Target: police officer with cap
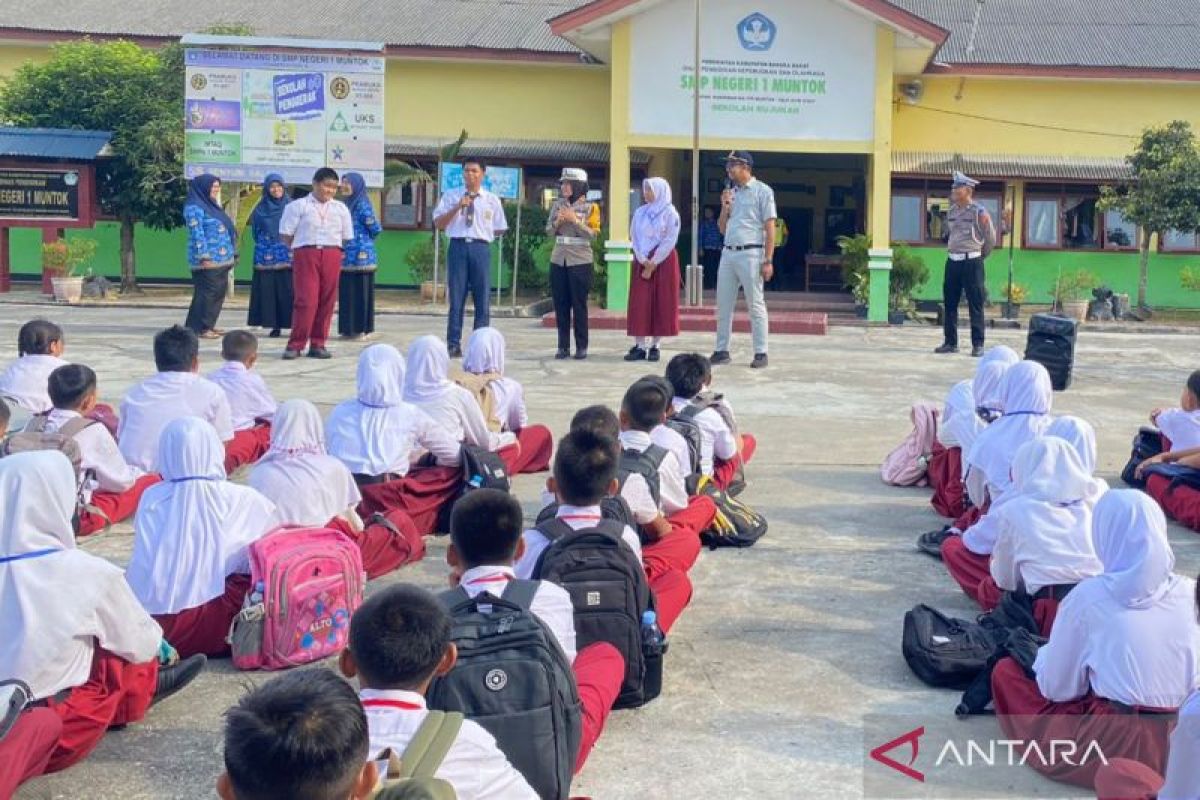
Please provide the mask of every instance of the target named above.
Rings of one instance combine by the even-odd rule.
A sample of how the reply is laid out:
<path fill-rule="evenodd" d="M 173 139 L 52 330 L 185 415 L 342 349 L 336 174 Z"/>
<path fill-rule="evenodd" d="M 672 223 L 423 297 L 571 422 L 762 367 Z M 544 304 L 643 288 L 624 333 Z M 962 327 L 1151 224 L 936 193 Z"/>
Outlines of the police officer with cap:
<path fill-rule="evenodd" d="M 977 357 L 982 356 L 985 336 L 984 323 L 985 270 L 984 261 L 995 246 L 997 237 L 994 222 L 986 209 L 973 200 L 974 190 L 979 182 L 956 170 L 952 177 L 951 205 L 946 217 L 948 258 L 946 262 L 943 288 L 944 306 L 944 342 L 934 352 L 942 354 L 958 352 L 958 309 L 961 295 L 965 292 L 969 309 L 972 348 L 971 355 Z"/>

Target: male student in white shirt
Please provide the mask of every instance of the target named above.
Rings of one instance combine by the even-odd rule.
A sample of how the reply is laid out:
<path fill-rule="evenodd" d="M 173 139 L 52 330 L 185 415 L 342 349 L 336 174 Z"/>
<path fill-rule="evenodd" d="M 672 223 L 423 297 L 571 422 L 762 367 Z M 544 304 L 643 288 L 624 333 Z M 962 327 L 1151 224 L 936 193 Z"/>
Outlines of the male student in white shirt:
<path fill-rule="evenodd" d="M 737 435 L 715 407 L 708 407 L 696 414 L 694 419 L 701 432 L 701 473 L 713 478 L 714 483 L 724 489 L 729 485 L 739 465 L 749 462 L 755 451 L 757 441 L 750 435 Z M 685 411 L 710 384 L 712 378 L 711 367 L 707 357 L 696 353 L 677 354 L 667 364 L 666 379 L 672 386 L 675 395 L 672 402 L 676 415 Z M 729 404 L 722 398 L 718 402 L 732 414 Z"/>
<path fill-rule="evenodd" d="M 451 541 L 446 558 L 452 569 L 450 583 L 463 589 L 471 598 L 485 591 L 499 597 L 510 581 L 517 580 L 513 564 L 523 551 L 524 543 L 521 536 L 523 516 L 520 503 L 509 493 L 491 489 L 481 489 L 467 494 L 455 504 L 451 517 L 450 531 Z M 622 654 L 609 642 L 595 642 L 577 653 L 573 606 L 567 590 L 548 581 L 539 581 L 530 609 L 553 635 L 572 665 L 582 705 L 582 735 L 574 770 L 576 774 L 581 770 L 592 747 L 602 733 L 606 720 L 619 693 L 626 671 Z"/>
<path fill-rule="evenodd" d="M 149 474 L 127 462 L 107 428 L 98 422 L 85 419 L 97 403 L 97 379 L 93 370 L 83 365 L 69 364 L 53 370 L 48 379 L 48 391 L 54 407 L 47 415 L 44 431 L 50 434 L 79 426 L 71 420 L 85 420 L 83 427 L 75 432 L 72 437 L 79 447 L 83 474 L 82 497 L 86 508 L 80 515 L 78 535 L 84 536 L 131 517 L 137 509 L 142 493 L 160 480 L 159 475 Z"/>
<path fill-rule="evenodd" d="M 121 406 L 118 440 L 121 452 L 129 463 L 148 472 L 157 471 L 158 443 L 163 430 L 171 420 L 188 416 L 199 417 L 213 425 L 226 447 L 234 438 L 230 406 L 225 394 L 217 385 L 199 375 L 199 346 L 196 334 L 187 328 L 176 325 L 159 332 L 154 339 L 154 351 L 157 373 L 129 390 Z"/>
<path fill-rule="evenodd" d="M 225 333 L 222 343 L 223 366 L 207 374 L 207 378 L 221 388 L 225 393 L 230 405 L 234 437 L 227 445 L 226 471 L 231 474 L 238 467 L 257 462 L 270 448 L 271 424 L 278 404 L 261 375 L 253 370 L 258 358 L 258 338 L 248 331 L 236 330 Z"/>
<path fill-rule="evenodd" d="M 358 677 L 361 701 L 366 712 L 370 736 L 370 759 L 378 759 L 388 748 L 399 756 L 411 740 L 428 714 L 425 695 L 434 677 L 448 673 L 455 664 L 458 652 L 450 637 L 450 618 L 434 596 L 424 589 L 400 583 L 373 593 L 354 614 L 350 622 L 349 644 L 340 657 L 341 671 L 349 678 Z M 495 739 L 476 723 L 466 719 L 435 776 L 452 784 L 459 800 L 538 800 L 537 795 L 497 746 Z"/>

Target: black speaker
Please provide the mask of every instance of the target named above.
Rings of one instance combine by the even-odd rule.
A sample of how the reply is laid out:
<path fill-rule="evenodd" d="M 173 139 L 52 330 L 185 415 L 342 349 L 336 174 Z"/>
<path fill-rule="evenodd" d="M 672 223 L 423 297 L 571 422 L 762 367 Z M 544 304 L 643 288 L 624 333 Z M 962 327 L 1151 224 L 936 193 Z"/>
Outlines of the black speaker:
<path fill-rule="evenodd" d="M 1079 324 L 1076 320 L 1049 314 L 1034 314 L 1030 320 L 1025 355 L 1025 359 L 1041 363 L 1050 374 L 1053 390 L 1060 391 L 1067 389 L 1071 385 L 1075 346 Z"/>

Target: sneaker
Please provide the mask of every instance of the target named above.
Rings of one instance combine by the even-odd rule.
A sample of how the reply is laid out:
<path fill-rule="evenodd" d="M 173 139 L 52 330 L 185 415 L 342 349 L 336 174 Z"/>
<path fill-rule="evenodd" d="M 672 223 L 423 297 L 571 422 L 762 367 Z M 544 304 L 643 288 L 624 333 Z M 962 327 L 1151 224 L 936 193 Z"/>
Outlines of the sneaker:
<path fill-rule="evenodd" d="M 564 360 L 570 358 L 570 351 L 566 349 L 560 349 L 556 351 L 555 358 L 557 360 Z"/>
<path fill-rule="evenodd" d="M 332 354 L 325 348 L 310 348 L 306 357 L 325 360 L 332 358 Z"/>
<path fill-rule="evenodd" d="M 766 368 L 768 365 L 768 355 L 765 353 L 760 353 L 755 355 L 750 366 L 755 369 Z"/>
<path fill-rule="evenodd" d="M 576 360 L 586 360 L 588 356 L 587 350 L 577 350 L 573 357 L 575 361 Z"/>
<path fill-rule="evenodd" d="M 205 666 L 207 659 L 203 654 L 196 654 L 173 665 L 160 667 L 158 672 L 156 688 L 150 705 L 154 705 L 177 693 L 197 678 Z"/>
<path fill-rule="evenodd" d="M 984 352 L 984 347 L 980 345 L 972 346 L 971 355 L 973 357 L 978 358 L 982 356 Z"/>
<path fill-rule="evenodd" d="M 917 547 L 920 551 L 939 559 L 941 558 L 941 544 L 952 535 L 949 525 L 939 530 L 927 532 L 919 536 L 917 543 Z"/>
<path fill-rule="evenodd" d="M 710 364 L 715 365 L 722 365 L 731 363 L 732 360 L 728 351 L 715 351 L 710 357 Z"/>
<path fill-rule="evenodd" d="M 455 344 L 447 346 L 448 354 L 450 358 L 462 358 L 462 350 L 460 345 Z"/>
<path fill-rule="evenodd" d="M 650 362 L 658 362 L 661 356 L 660 351 L 658 347 L 651 347 L 647 354 L 647 360 Z"/>
<path fill-rule="evenodd" d="M 638 346 L 634 345 L 624 357 L 625 361 L 630 362 L 646 360 L 648 356 L 647 351 Z"/>
<path fill-rule="evenodd" d="M 933 350 L 937 354 L 949 354 L 958 352 L 958 348 L 956 345 L 944 344 Z"/>
<path fill-rule="evenodd" d="M 282 356 L 283 360 L 293 360 L 299 358 L 301 354 L 300 350 L 285 349 L 285 350 Z"/>

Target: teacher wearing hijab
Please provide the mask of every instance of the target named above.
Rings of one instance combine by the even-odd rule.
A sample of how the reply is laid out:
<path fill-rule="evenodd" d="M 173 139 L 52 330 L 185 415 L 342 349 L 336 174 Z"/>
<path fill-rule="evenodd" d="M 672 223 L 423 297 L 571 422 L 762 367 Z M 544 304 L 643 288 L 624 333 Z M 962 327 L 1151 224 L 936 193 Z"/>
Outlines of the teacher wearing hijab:
<path fill-rule="evenodd" d="M 369 197 L 364 177 L 355 171 L 343 174 L 343 190 L 346 196 L 344 201 L 350 212 L 354 235 L 345 245 L 339 282 L 338 331 L 341 338 L 364 340 L 374 332 L 374 301 L 377 254 L 374 241 L 383 229 Z"/>
<path fill-rule="evenodd" d="M 253 272 L 247 325 L 270 329 L 269 337 L 280 337 L 282 329 L 290 329 L 293 301 L 291 250 L 279 239 L 279 228 L 284 209 L 289 201 L 282 175 L 271 173 L 264 178 L 260 201 L 251 214 L 250 222 L 254 243 Z"/>
<path fill-rule="evenodd" d="M 634 338 L 634 344 L 625 357 L 626 361 L 659 361 L 661 338 L 679 336 L 680 266 L 675 248 L 681 228 L 680 216 L 672 204 L 670 184 L 664 178 L 652 177 L 644 180 L 642 185 L 643 203 L 636 211 L 631 224 L 631 238 L 635 262 L 631 280 L 627 317 L 627 333 Z"/>
<path fill-rule="evenodd" d="M 233 269 L 237 258 L 235 225 L 220 205 L 220 181 L 216 176 L 205 173 L 191 179 L 183 214 L 188 233 L 188 259 L 192 274 L 194 292 L 185 325 L 201 338 L 212 339 L 219 338 L 224 332 L 215 327 L 226 296 L 228 273 Z"/>

